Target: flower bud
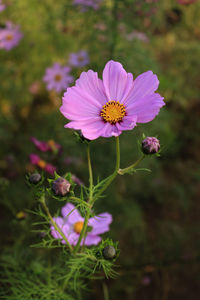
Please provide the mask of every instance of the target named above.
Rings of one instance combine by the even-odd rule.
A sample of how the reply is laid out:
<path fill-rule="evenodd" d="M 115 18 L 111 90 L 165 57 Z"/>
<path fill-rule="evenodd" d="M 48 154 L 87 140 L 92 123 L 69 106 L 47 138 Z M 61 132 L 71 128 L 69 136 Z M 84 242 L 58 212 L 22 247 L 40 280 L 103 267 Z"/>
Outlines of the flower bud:
<path fill-rule="evenodd" d="M 142 142 L 142 150 L 144 154 L 154 154 L 158 152 L 160 148 L 160 143 L 158 139 L 154 137 L 149 137 L 145 138 Z"/>
<path fill-rule="evenodd" d="M 103 249 L 103 255 L 105 259 L 110 260 L 114 258 L 115 258 L 116 254 L 116 251 L 114 247 L 109 245 L 107 246 Z"/>
<path fill-rule="evenodd" d="M 34 174 L 30 175 L 29 180 L 30 183 L 35 184 L 39 183 L 41 179 L 41 175 L 38 173 L 32 173 Z"/>
<path fill-rule="evenodd" d="M 59 178 L 53 182 L 52 189 L 55 194 L 55 195 L 60 196 L 64 196 L 69 192 L 71 184 L 65 179 L 61 177 Z"/>

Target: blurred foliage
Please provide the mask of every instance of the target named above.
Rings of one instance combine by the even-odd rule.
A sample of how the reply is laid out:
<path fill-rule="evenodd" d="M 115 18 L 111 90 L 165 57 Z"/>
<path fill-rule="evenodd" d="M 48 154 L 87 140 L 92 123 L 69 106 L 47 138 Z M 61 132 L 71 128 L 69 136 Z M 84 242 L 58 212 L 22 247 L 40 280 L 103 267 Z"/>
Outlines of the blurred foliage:
<path fill-rule="evenodd" d="M 122 168 L 139 157 L 140 151 L 137 142 L 144 132 L 146 136 L 158 136 L 162 145 L 161 157 L 145 159 L 141 166 L 152 170 L 152 173 L 144 172 L 118 177 L 95 208 L 97 212 L 107 211 L 112 213 L 114 221 L 109 236 L 118 241 L 121 250 L 119 276 L 116 280 L 104 280 L 103 289 L 100 281 L 93 280 L 90 284 L 90 290 L 82 299 L 102 299 L 108 289 L 111 299 L 197 300 L 200 293 L 199 285 L 200 234 L 199 221 L 200 206 L 199 202 L 200 172 L 199 138 L 200 120 L 199 100 L 200 84 L 199 76 L 200 36 L 200 2 L 186 6 L 177 4 L 175 0 L 152 1 L 120 0 L 105 0 L 98 11 L 90 9 L 83 12 L 68 0 L 55 1 L 51 0 L 5 0 L 7 7 L 1 14 L 1 26 L 9 19 L 15 24 L 19 24 L 24 36 L 17 47 L 8 52 L 0 49 L 0 90 L 0 146 L 1 238 L 3 265 L 7 262 L 6 283 L 8 294 L 7 299 L 22 299 L 13 297 L 15 286 L 20 278 L 27 277 L 34 291 L 40 289 L 41 284 L 50 293 L 56 283 L 48 273 L 54 274 L 55 250 L 32 249 L 28 246 L 41 240 L 32 230 L 33 216 L 27 212 L 25 218 L 21 220 L 16 217 L 18 212 L 37 208 L 37 203 L 25 183 L 25 175 L 35 169 L 29 162 L 29 154 L 33 152 L 40 153 L 29 140 L 32 135 L 42 140 L 53 139 L 64 147 L 61 155 L 40 154 L 43 158 L 50 161 L 57 166 L 60 175 L 70 171 L 87 184 L 88 180 L 85 145 L 77 143 L 73 131 L 62 128 L 66 122 L 59 110 L 62 94 L 46 91 L 42 78 L 47 68 L 57 61 L 64 65 L 68 63 L 69 54 L 83 49 L 88 51 L 90 58 L 90 65 L 83 68 L 73 68 L 72 73 L 77 79 L 81 72 L 90 68 L 96 70 L 101 75 L 105 63 L 111 58 L 121 62 L 127 71 L 132 72 L 135 77 L 142 72 L 151 69 L 157 74 L 160 81 L 159 93 L 165 97 L 167 105 L 151 124 L 138 125 L 132 132 L 122 133 L 121 138 Z M 102 179 L 110 174 L 114 167 L 114 139 L 101 139 L 91 143 L 94 173 Z M 24 299 L 47 299 L 26 294 L 26 280 L 21 288 L 24 292 Z M 146 41 L 136 37 L 133 32 L 145 33 Z M 55 203 L 49 203 L 53 214 L 58 208 Z M 65 163 L 66 157 L 74 158 L 69 165 Z M 11 275 L 13 279 L 13 286 L 8 282 Z M 58 299 L 50 295 L 48 299 Z"/>

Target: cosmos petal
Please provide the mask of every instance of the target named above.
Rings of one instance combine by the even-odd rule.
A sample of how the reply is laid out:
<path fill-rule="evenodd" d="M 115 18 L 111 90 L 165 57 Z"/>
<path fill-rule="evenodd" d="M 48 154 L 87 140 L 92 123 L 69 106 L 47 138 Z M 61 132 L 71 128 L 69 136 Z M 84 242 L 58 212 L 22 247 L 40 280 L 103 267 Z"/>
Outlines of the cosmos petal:
<path fill-rule="evenodd" d="M 90 226 L 92 226 L 92 232 L 91 230 L 90 234 L 95 235 L 103 233 L 109 231 L 109 226 L 112 221 L 112 215 L 108 213 L 102 213 L 94 217 L 89 219 L 88 224 Z"/>
<path fill-rule="evenodd" d="M 127 107 L 136 101 L 140 101 L 142 97 L 143 98 L 148 95 L 150 95 L 155 92 L 158 88 L 159 84 L 159 81 L 156 75 L 151 71 L 148 71 L 143 73 L 136 78 L 133 83 L 133 88 L 126 99 L 125 97 L 123 102 Z"/>
<path fill-rule="evenodd" d="M 83 243 L 88 246 L 100 244 L 98 243 L 101 241 L 101 237 L 100 237 L 97 235 L 93 235 L 89 233 L 88 233 L 85 239 L 85 241 L 81 241 L 83 242 L 80 244 L 84 244 Z"/>
<path fill-rule="evenodd" d="M 118 101 L 122 103 L 125 97 L 126 99 L 128 95 L 129 94 L 133 87 L 133 78 L 132 74 L 126 72 L 123 67 L 119 62 L 117 62 L 110 60 L 106 65 L 103 72 L 103 82 L 108 100 L 110 101 L 113 100 Z"/>
<path fill-rule="evenodd" d="M 147 95 L 139 101 L 134 102 L 134 103 L 127 108 L 127 112 L 130 114 L 134 114 L 137 115 L 137 122 L 140 123 L 146 123 L 152 121 L 159 112 L 161 107 L 165 105 L 164 101 L 162 100 L 165 99 L 158 94 L 159 93 L 155 93 L 151 95 Z"/>
<path fill-rule="evenodd" d="M 62 215 L 66 221 L 68 223 L 73 225 L 74 224 L 79 221 L 83 221 L 85 219 L 83 219 L 74 205 L 70 203 L 67 203 L 61 210 Z"/>

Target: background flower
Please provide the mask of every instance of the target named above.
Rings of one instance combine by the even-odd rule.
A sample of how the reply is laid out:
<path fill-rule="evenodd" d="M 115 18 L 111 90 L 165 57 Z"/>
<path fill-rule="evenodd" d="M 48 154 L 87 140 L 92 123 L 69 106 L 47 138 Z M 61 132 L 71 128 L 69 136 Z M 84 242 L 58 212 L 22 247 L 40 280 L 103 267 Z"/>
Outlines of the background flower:
<path fill-rule="evenodd" d="M 61 149 L 61 145 L 56 143 L 54 140 L 44 141 L 40 141 L 34 137 L 31 137 L 31 140 L 36 147 L 37 148 L 41 151 L 44 152 L 50 151 L 57 152 Z"/>
<path fill-rule="evenodd" d="M 1 28 L 0 31 L 0 48 L 8 51 L 17 46 L 18 45 L 20 40 L 22 39 L 23 35 L 20 31 L 18 25 L 15 25 L 11 22 L 7 22 L 5 28 Z"/>
<path fill-rule="evenodd" d="M 67 238 L 71 245 L 75 245 L 78 241 L 84 222 L 84 218 L 80 214 L 73 204 L 67 203 L 62 209 L 61 211 L 63 218 L 59 217 L 53 219 L 60 228 Z M 88 225 L 89 231 L 86 236 L 85 241 L 82 240 L 82 246 L 84 242 L 84 244 L 88 246 L 95 245 L 101 241 L 101 237 L 98 235 L 109 231 L 109 226 L 112 221 L 112 216 L 108 213 L 102 213 L 88 220 Z M 58 232 L 55 229 L 53 225 L 51 225 L 51 233 L 54 238 L 62 238 Z M 63 240 L 61 241 L 64 243 L 66 242 Z"/>
<path fill-rule="evenodd" d="M 69 59 L 69 61 L 70 65 L 71 65 L 75 67 L 82 67 L 88 64 L 89 64 L 89 57 L 87 52 L 83 50 L 80 51 L 76 53 L 71 53 Z"/>
<path fill-rule="evenodd" d="M 48 163 L 44 160 L 40 158 L 41 157 L 37 155 L 32 153 L 29 157 L 30 159 L 31 164 L 35 165 L 41 169 L 46 171 L 48 173 L 52 175 L 54 175 L 55 170 L 56 172 L 56 167 L 49 163 Z"/>
<path fill-rule="evenodd" d="M 131 130 L 135 127 L 136 123 L 146 123 L 152 121 L 159 112 L 161 107 L 164 105 L 163 98 L 159 94 L 155 93 L 158 87 L 159 83 L 157 76 L 152 73 L 152 71 L 148 71 L 140 75 L 133 81 L 133 75 L 126 72 L 119 62 L 109 61 L 106 65 L 103 72 L 103 81 L 98 78 L 97 74 L 91 70 L 82 73 L 80 77 L 76 82 L 75 87 L 69 88 L 63 98 L 63 103 L 60 110 L 63 115 L 71 121 L 64 127 L 81 130 L 84 137 L 92 140 L 101 136 L 104 137 L 119 136 L 125 130 Z"/>
<path fill-rule="evenodd" d="M 85 8 L 90 7 L 94 9 L 98 9 L 100 4 L 102 0 L 74 0 L 73 3 L 75 5 L 79 5 L 83 8 Z"/>
<path fill-rule="evenodd" d="M 6 7 L 5 3 L 4 5 L 2 1 L 3 0 L 0 0 L 0 12 L 4 10 Z"/>
<path fill-rule="evenodd" d="M 63 67 L 58 63 L 55 63 L 51 68 L 47 68 L 46 71 L 44 78 L 43 76 L 43 80 L 47 85 L 47 90 L 55 90 L 56 92 L 60 92 L 65 89 L 72 83 L 74 79 L 72 75 L 68 74 L 71 70 L 71 68 L 67 66 Z"/>

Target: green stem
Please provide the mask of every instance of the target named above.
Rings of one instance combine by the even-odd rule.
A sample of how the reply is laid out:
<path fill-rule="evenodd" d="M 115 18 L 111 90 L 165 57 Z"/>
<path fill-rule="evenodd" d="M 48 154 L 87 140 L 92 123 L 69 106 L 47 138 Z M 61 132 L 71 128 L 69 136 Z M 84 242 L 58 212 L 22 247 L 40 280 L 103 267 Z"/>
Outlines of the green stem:
<path fill-rule="evenodd" d="M 93 176 L 91 163 L 90 152 L 89 144 L 88 143 L 87 154 L 88 161 L 89 177 L 89 197 L 88 204 L 90 205 L 92 203 L 93 199 Z M 78 241 L 74 249 L 74 253 L 77 253 L 78 249 L 79 250 L 82 239 L 85 238 L 86 234 L 87 227 L 90 214 L 90 209 L 88 209 L 86 215 L 84 222 L 83 227 L 80 234 Z M 91 206 L 92 208 L 92 205 Z"/>
<path fill-rule="evenodd" d="M 119 137 L 116 137 L 116 164 L 114 172 L 108 177 L 108 179 L 105 184 L 99 191 L 96 195 L 93 201 L 95 202 L 95 200 L 99 198 L 99 197 L 107 188 L 115 178 L 117 176 L 120 166 L 120 146 Z"/>
<path fill-rule="evenodd" d="M 69 248 L 69 249 L 71 253 L 73 249 L 72 248 L 72 247 L 68 241 L 66 237 L 60 228 L 53 219 L 53 217 L 52 217 L 46 204 L 44 195 L 43 194 L 40 200 L 40 201 L 42 204 L 47 215 L 51 222 L 51 223 L 54 227 L 57 232 L 61 235 L 63 239 L 66 243 Z"/>
<path fill-rule="evenodd" d="M 91 205 L 77 197 L 72 196 L 68 199 L 71 200 L 77 203 L 81 203 L 90 208 L 91 208 Z"/>
<path fill-rule="evenodd" d="M 118 174 L 123 175 L 126 173 L 127 173 L 131 170 L 135 168 L 145 157 L 145 155 L 142 156 L 142 157 L 138 159 L 135 163 L 126 168 L 122 169 L 120 169 L 118 170 Z"/>
<path fill-rule="evenodd" d="M 103 283 L 103 290 L 104 296 L 104 300 L 109 300 L 109 293 L 108 288 L 106 284 L 107 283 Z"/>

